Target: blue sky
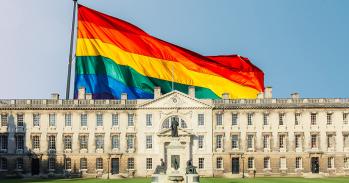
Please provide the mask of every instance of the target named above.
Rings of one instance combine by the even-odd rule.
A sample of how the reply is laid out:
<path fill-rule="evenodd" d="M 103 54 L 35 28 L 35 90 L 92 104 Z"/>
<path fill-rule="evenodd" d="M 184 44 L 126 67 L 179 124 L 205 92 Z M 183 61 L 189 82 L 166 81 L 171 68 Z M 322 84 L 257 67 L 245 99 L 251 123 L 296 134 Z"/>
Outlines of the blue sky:
<path fill-rule="evenodd" d="M 152 35 L 197 52 L 204 55 L 237 54 L 247 57 L 265 72 L 265 80 L 266 86 L 272 86 L 274 97 L 288 98 L 291 92 L 299 92 L 302 97 L 312 98 L 325 97 L 334 97 L 345 98 L 349 97 L 349 60 L 347 55 L 349 51 L 349 0 L 211 0 L 78 0 L 81 4 L 133 23 Z M 0 52 L 1 56 L 0 63 L 0 98 L 48 98 L 50 93 L 57 92 L 65 97 L 66 79 L 72 11 L 72 0 L 0 0 L 0 31 L 1 35 Z"/>

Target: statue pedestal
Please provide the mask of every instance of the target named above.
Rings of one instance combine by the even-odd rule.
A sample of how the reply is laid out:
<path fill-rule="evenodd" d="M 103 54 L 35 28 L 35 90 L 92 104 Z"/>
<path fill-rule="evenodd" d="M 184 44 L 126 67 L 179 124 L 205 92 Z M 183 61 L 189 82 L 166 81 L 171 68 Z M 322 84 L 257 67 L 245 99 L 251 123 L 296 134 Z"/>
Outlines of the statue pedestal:
<path fill-rule="evenodd" d="M 184 182 L 189 183 L 199 183 L 199 175 L 197 174 L 187 174 L 186 177 L 186 181 Z"/>
<path fill-rule="evenodd" d="M 185 175 L 185 171 L 186 163 L 189 159 L 189 155 L 186 151 L 186 146 L 182 144 L 180 142 L 178 137 L 173 137 L 171 140 L 170 144 L 167 147 L 167 174 L 175 176 L 180 175 L 184 176 Z M 178 163 L 177 164 L 177 165 L 174 164 Z"/>

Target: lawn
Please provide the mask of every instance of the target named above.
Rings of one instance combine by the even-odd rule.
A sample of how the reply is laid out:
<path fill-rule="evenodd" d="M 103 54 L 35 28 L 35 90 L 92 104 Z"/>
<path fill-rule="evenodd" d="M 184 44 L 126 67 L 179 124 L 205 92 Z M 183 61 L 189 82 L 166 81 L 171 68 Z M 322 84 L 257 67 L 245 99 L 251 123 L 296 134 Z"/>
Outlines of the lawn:
<path fill-rule="evenodd" d="M 261 178 L 251 179 L 253 178 L 245 179 L 236 179 L 214 178 L 201 178 L 200 181 L 202 183 L 349 183 L 349 177 L 338 177 L 336 178 L 329 178 L 315 179 L 293 178 Z M 93 179 L 6 179 L 0 180 L 1 183 L 21 183 L 19 182 L 28 183 L 66 183 L 150 183 L 150 179 L 142 178 L 136 178 L 132 179 L 123 179 L 115 180 Z"/>

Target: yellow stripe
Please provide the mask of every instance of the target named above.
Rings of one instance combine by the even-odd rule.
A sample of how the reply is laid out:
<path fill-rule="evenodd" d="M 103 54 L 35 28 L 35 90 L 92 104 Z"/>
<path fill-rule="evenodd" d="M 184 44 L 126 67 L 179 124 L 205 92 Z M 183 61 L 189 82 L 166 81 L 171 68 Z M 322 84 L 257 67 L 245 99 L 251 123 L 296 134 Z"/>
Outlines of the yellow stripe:
<path fill-rule="evenodd" d="M 231 98 L 256 98 L 258 91 L 252 88 L 235 83 L 222 77 L 197 72 L 189 70 L 181 64 L 177 62 L 169 61 L 132 53 L 123 50 L 112 44 L 105 43 L 98 39 L 89 39 L 79 38 L 77 41 L 77 45 L 76 56 L 103 56 L 112 59 L 115 63 L 131 67 L 141 74 L 146 76 L 165 80 L 172 81 L 172 68 L 174 73 L 174 82 L 189 85 L 204 87 L 212 90 L 216 95 L 220 96 L 224 93 L 229 93 Z"/>

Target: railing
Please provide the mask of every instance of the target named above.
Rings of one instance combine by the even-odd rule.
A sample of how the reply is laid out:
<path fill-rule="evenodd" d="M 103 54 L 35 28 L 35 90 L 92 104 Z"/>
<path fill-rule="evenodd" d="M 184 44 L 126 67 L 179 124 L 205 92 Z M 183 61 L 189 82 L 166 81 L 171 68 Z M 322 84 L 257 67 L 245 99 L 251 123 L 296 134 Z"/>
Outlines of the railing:
<path fill-rule="evenodd" d="M 349 104 L 349 98 L 305 98 L 299 99 L 285 98 L 281 98 L 277 99 L 273 98 L 274 99 L 219 99 L 213 100 L 213 104 L 221 105 L 224 104 L 273 104 Z"/>

